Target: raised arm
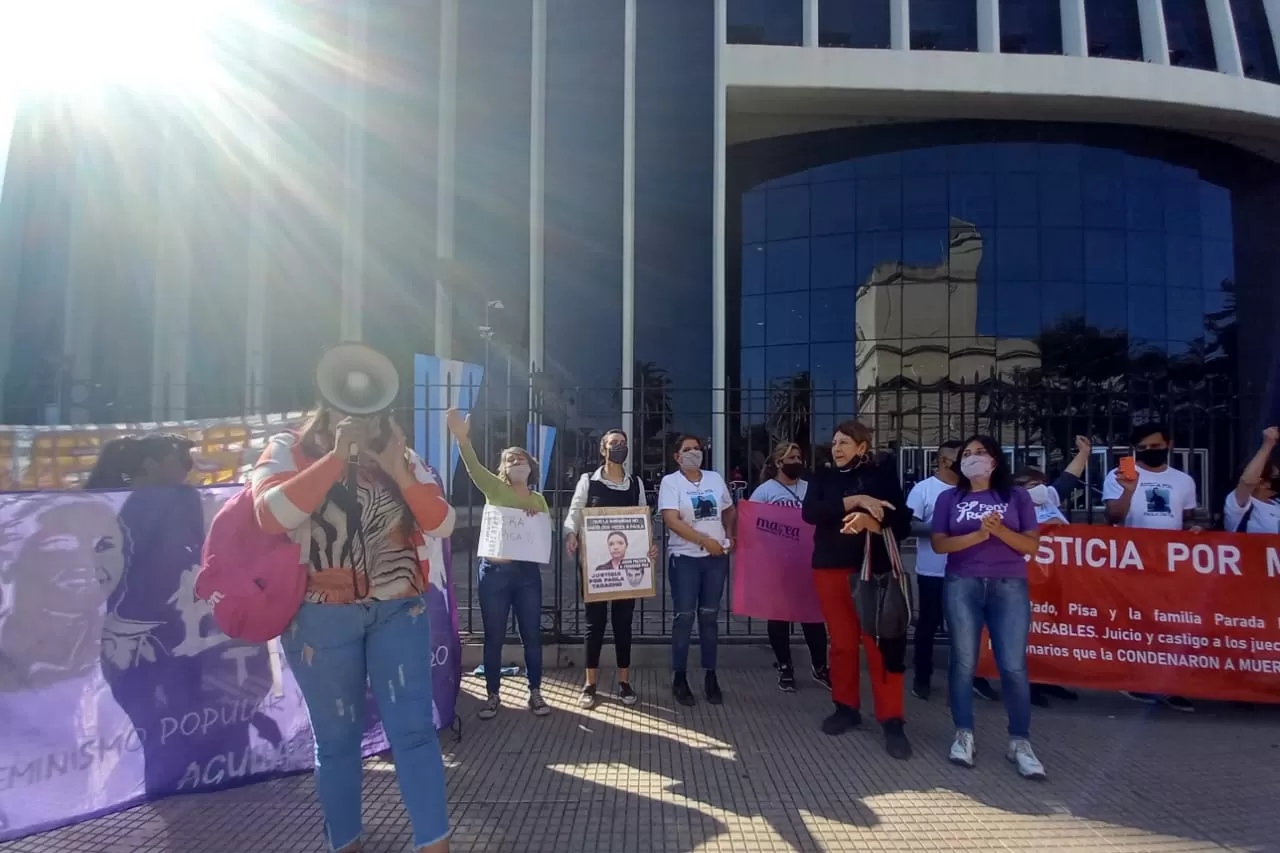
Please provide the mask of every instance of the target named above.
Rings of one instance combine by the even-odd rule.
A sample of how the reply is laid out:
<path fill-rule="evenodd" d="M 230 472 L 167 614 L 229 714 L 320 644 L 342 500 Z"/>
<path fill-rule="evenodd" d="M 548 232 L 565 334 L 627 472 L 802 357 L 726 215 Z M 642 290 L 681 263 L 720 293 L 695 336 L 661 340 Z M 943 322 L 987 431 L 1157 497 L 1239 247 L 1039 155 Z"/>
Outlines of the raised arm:
<path fill-rule="evenodd" d="M 284 533 L 300 528 L 323 503 L 329 491 L 341 478 L 344 470 L 344 459 L 331 451 L 301 470 L 294 461 L 294 451 L 297 444 L 296 436 L 286 433 L 271 437 L 257 464 L 249 474 L 248 480 L 253 496 L 256 519 L 261 529 L 269 533 Z"/>
<path fill-rule="evenodd" d="M 1263 431 L 1262 443 L 1257 451 L 1243 471 L 1233 493 L 1233 497 L 1238 507 L 1244 507 L 1248 506 L 1254 490 L 1260 482 L 1268 462 L 1275 450 L 1277 444 L 1280 440 L 1280 428 L 1272 426 Z"/>
<path fill-rule="evenodd" d="M 450 409 L 447 414 L 448 427 L 458 444 L 462 461 L 474 484 L 491 503 L 509 503 L 514 494 L 510 486 L 498 476 L 485 468 L 478 458 L 469 437 L 470 425 L 470 418 L 461 416 L 455 409 Z"/>

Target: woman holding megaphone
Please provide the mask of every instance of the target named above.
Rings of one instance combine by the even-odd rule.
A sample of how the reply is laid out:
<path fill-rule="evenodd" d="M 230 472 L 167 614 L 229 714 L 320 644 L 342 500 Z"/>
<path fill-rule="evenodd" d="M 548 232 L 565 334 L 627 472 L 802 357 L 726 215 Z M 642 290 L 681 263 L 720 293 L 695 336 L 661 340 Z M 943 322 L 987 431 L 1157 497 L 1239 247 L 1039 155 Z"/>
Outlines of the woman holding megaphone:
<path fill-rule="evenodd" d="M 427 567 L 420 559 L 427 537 L 449 537 L 456 519 L 437 477 L 406 445 L 404 434 L 388 414 L 344 419 L 326 405 L 317 410 L 299 431 L 274 435 L 249 478 L 258 523 L 266 532 L 287 533 L 302 546 L 310 574 L 303 604 L 282 637 L 285 653 L 304 698 L 315 737 L 315 782 L 330 846 L 340 853 L 362 850 L 361 786 L 366 684 L 371 685 L 393 753 L 402 794 L 413 829 L 415 851 L 447 852 L 449 833 L 444 771 L 432 710 L 431 633 L 423 595 L 428 585 Z"/>

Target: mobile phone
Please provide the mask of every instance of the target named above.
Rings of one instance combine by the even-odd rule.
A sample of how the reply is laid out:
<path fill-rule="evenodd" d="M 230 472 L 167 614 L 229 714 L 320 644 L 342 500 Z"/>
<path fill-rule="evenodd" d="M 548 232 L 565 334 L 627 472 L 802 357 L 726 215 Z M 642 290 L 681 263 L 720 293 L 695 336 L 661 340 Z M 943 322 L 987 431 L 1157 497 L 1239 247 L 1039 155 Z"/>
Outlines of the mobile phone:
<path fill-rule="evenodd" d="M 1137 475 L 1136 462 L 1134 456 L 1124 456 L 1119 459 L 1118 472 L 1118 478 L 1125 480 L 1137 480 Z"/>

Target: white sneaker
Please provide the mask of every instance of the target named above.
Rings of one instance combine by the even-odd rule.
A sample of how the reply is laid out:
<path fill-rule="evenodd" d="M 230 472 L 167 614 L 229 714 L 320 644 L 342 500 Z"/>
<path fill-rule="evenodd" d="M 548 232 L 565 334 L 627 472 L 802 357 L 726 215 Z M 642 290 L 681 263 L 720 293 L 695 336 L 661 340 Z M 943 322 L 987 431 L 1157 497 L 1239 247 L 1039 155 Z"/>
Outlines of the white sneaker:
<path fill-rule="evenodd" d="M 973 732 L 968 730 L 957 730 L 949 754 L 949 759 L 951 763 L 970 768 L 974 767 L 975 745 Z"/>
<path fill-rule="evenodd" d="M 1044 767 L 1035 754 L 1029 741 L 1025 739 L 1012 739 L 1007 754 L 1008 760 L 1015 764 L 1020 775 L 1024 778 L 1035 780 L 1044 780 L 1047 775 Z"/>
<path fill-rule="evenodd" d="M 495 718 L 501 707 L 501 700 L 499 694 L 490 694 L 484 705 L 482 706 L 477 715 L 480 720 L 489 720 Z"/>

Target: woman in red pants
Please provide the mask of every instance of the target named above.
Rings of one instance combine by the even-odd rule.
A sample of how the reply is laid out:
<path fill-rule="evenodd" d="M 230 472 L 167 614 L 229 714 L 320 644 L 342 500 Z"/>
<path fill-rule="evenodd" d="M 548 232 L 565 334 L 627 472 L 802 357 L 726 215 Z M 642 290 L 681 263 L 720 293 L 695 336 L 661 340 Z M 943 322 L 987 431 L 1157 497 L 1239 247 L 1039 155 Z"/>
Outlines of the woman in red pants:
<path fill-rule="evenodd" d="M 815 528 L 812 564 L 816 589 L 830 638 L 830 671 L 835 711 L 822 722 L 823 732 L 838 736 L 861 723 L 859 644 L 866 650 L 877 720 L 883 727 L 887 752 L 894 758 L 907 759 L 912 752 L 904 731 L 904 683 L 906 638 L 890 640 L 863 634 L 850 584 L 862 569 L 865 549 L 871 547 L 871 567 L 874 575 L 892 571 L 887 548 L 880 537 L 892 536 L 899 541 L 910 533 L 911 511 L 906 505 L 894 465 L 877 463 L 870 454 L 872 430 L 853 419 L 837 426 L 831 442 L 832 467 L 816 471 L 803 501 L 802 518 Z"/>

